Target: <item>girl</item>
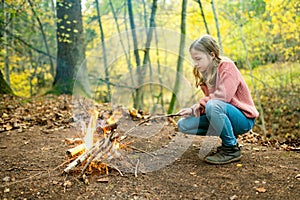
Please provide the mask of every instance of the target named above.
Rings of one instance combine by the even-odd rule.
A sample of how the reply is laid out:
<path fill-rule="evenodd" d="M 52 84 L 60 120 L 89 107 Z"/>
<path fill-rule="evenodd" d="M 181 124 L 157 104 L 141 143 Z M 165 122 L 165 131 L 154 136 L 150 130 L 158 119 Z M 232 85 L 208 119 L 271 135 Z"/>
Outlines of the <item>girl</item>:
<path fill-rule="evenodd" d="M 191 56 L 194 62 L 194 67 L 193 71 L 196 81 L 196 87 L 200 87 L 205 95 L 198 103 L 189 108 L 182 109 L 177 113 L 183 116 L 178 122 L 179 131 L 189 134 L 203 135 L 210 134 L 220 136 L 222 142 L 222 146 L 217 148 L 217 152 L 211 155 L 208 155 L 203 159 L 207 162 L 213 164 L 224 164 L 239 160 L 241 157 L 241 152 L 236 139 L 236 136 L 247 132 L 254 126 L 255 120 L 259 114 L 254 104 L 248 88 L 239 71 L 233 62 L 227 58 L 220 57 L 219 52 L 219 47 L 215 39 L 208 35 L 204 35 L 192 43 L 189 50 Z"/>

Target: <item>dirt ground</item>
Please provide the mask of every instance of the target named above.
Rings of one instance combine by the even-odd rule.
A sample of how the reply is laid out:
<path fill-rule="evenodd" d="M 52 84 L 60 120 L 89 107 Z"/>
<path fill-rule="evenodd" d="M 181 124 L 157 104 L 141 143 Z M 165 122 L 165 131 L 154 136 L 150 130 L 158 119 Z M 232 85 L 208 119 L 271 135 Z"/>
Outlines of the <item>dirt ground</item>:
<path fill-rule="evenodd" d="M 202 161 L 203 156 L 220 142 L 218 138 L 214 137 L 187 136 L 176 131 L 174 121 L 161 119 L 153 120 L 135 128 L 122 143 L 128 146 L 122 150 L 122 156 L 130 155 L 136 159 L 124 168 L 109 166 L 108 171 L 96 172 L 87 175 L 85 180 L 75 171 L 68 174 L 63 172 L 69 161 L 66 152 L 71 146 L 65 142 L 66 138 L 78 137 L 72 118 L 71 102 L 70 97 L 43 97 L 31 99 L 22 99 L 9 96 L 3 96 L 0 106 L 0 163 L 1 167 L 0 176 L 0 200 L 23 199 L 134 199 L 162 199 L 232 199 L 290 199 L 295 200 L 300 198 L 300 156 L 297 123 L 299 112 L 299 107 L 281 114 L 290 118 L 288 129 L 279 129 L 284 133 L 288 133 L 290 143 L 279 142 L 278 140 L 262 140 L 258 127 L 253 129 L 259 133 L 248 134 L 238 139 L 242 147 L 243 157 L 241 161 L 225 165 L 209 165 Z M 125 115 L 119 119 L 118 133 L 124 133 L 140 121 L 134 121 L 129 117 Z M 100 104 L 99 111 L 99 116 L 107 118 L 111 114 L 108 107 Z M 282 119 L 281 115 L 273 119 Z M 280 123 L 278 127 L 284 127 Z"/>
<path fill-rule="evenodd" d="M 85 184 L 82 180 L 78 179 L 76 174 L 62 174 L 65 165 L 61 165 L 67 160 L 65 153 L 68 148 L 64 140 L 75 135 L 71 128 L 47 132 L 43 131 L 40 127 L 34 126 L 28 130 L 21 132 L 14 130 L 6 132 L 0 134 L 1 170 L 1 177 L 2 181 L 0 193 L 1 199 L 299 199 L 300 195 L 300 171 L 300 152 L 278 150 L 273 147 L 260 146 L 240 141 L 243 151 L 243 158 L 239 162 L 217 166 L 204 163 L 198 156 L 201 142 L 208 138 L 202 137 L 195 137 L 192 143 L 182 156 L 170 164 L 155 171 L 144 173 L 138 173 L 136 178 L 134 173 L 124 173 L 122 177 L 116 170 L 111 170 L 106 174 L 93 174 L 88 176 L 89 184 Z M 162 127 L 161 133 L 165 136 L 160 141 L 169 140 L 175 135 L 171 128 Z M 137 142 L 138 147 L 142 148 Z M 148 137 L 147 141 L 151 142 Z"/>

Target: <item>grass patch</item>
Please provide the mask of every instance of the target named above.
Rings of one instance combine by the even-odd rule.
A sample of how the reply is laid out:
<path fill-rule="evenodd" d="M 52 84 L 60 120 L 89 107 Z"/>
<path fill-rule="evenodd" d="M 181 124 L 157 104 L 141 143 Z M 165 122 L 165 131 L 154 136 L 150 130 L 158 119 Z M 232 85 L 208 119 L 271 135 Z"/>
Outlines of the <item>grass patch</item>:
<path fill-rule="evenodd" d="M 298 63 L 273 63 L 275 64 L 270 64 L 258 67 L 253 70 L 253 75 L 257 90 L 263 90 L 267 88 L 280 88 L 292 85 L 299 84 L 300 68 L 300 64 Z M 248 70 L 242 69 L 240 70 L 246 82 L 251 90 L 254 88 L 251 80 L 250 71 Z"/>

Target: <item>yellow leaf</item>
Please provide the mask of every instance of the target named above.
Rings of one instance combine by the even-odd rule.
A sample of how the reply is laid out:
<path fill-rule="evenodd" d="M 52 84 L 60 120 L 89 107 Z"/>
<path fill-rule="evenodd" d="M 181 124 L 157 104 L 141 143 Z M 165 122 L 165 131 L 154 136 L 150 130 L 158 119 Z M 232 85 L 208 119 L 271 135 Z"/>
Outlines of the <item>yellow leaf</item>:
<path fill-rule="evenodd" d="M 267 190 L 265 188 L 261 187 L 257 188 L 256 187 L 256 191 L 260 193 L 265 193 Z"/>

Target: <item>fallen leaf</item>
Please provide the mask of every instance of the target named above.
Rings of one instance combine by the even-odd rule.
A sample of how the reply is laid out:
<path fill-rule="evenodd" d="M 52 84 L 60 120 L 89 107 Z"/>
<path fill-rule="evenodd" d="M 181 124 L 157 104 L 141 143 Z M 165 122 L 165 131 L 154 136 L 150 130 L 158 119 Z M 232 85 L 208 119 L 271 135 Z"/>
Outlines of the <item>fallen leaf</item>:
<path fill-rule="evenodd" d="M 258 151 L 260 151 L 260 149 L 256 147 L 254 147 L 253 150 Z"/>
<path fill-rule="evenodd" d="M 238 167 L 242 167 L 243 165 L 239 163 L 240 164 L 235 165 Z"/>
<path fill-rule="evenodd" d="M 260 193 L 265 193 L 267 190 L 265 188 L 261 187 L 257 188 L 256 187 L 256 191 Z"/>
<path fill-rule="evenodd" d="M 52 183 L 55 185 L 59 184 L 58 183 L 58 181 L 53 181 Z"/>
<path fill-rule="evenodd" d="M 4 182 L 8 182 L 12 179 L 8 176 L 5 177 L 1 180 Z"/>
<path fill-rule="evenodd" d="M 28 141 L 24 141 L 25 146 L 26 145 L 30 143 L 30 140 L 26 140 Z"/>
<path fill-rule="evenodd" d="M 72 186 L 72 182 L 68 180 L 64 182 L 63 186 L 66 187 L 67 187 L 67 188 Z"/>

